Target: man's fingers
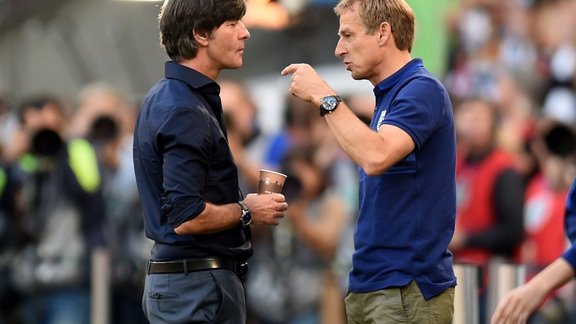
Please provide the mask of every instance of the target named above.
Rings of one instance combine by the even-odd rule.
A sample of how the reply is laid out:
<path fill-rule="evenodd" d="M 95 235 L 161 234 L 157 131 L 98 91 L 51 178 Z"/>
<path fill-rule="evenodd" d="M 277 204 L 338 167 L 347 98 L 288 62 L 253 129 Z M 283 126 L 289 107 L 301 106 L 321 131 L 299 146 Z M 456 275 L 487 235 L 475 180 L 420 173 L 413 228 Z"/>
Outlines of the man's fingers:
<path fill-rule="evenodd" d="M 496 324 L 505 323 L 505 319 L 508 317 L 509 309 L 511 306 L 511 302 L 508 301 L 509 298 L 505 298 L 504 300 L 500 302 L 495 311 L 492 318 L 491 324 Z"/>
<path fill-rule="evenodd" d="M 277 210 L 281 211 L 282 212 L 287 210 L 288 208 L 288 204 L 284 202 L 282 203 L 280 203 Z"/>
<path fill-rule="evenodd" d="M 285 202 L 285 196 L 283 194 L 277 193 L 273 193 L 269 195 L 274 201 L 279 202 Z"/>
<path fill-rule="evenodd" d="M 299 63 L 297 64 L 291 64 L 282 70 L 281 75 L 286 76 L 284 75 L 290 74 L 295 72 L 300 68 L 308 65 L 304 63 Z"/>
<path fill-rule="evenodd" d="M 285 76 L 285 75 L 293 73 L 297 70 L 297 64 L 292 64 L 286 67 L 282 70 L 281 75 Z"/>

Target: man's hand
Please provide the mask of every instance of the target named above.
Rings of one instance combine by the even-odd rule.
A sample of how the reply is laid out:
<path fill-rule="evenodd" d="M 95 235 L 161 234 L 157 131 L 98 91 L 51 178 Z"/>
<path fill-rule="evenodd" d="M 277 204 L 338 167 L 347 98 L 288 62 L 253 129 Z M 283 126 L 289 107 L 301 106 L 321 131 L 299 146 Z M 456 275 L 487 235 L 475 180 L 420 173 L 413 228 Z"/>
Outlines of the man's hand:
<path fill-rule="evenodd" d="M 540 292 L 532 290 L 530 284 L 527 284 L 516 288 L 507 293 L 498 305 L 498 306 L 493 315 L 491 323 L 494 324 L 525 324 L 530 316 L 538 307 L 541 303 L 544 297 Z"/>
<path fill-rule="evenodd" d="M 288 207 L 284 195 L 273 193 L 271 194 L 248 194 L 243 201 L 249 209 L 252 216 L 252 224 L 279 225 L 279 219 L 284 218 L 284 213 Z"/>
<path fill-rule="evenodd" d="M 508 292 L 499 303 L 492 318 L 491 324 L 522 324 L 526 323 L 530 315 L 540 307 L 546 296 L 556 289 L 570 281 L 575 276 L 575 271 L 571 264 L 561 257 L 553 262 L 535 276 L 528 282 Z"/>
<path fill-rule="evenodd" d="M 291 64 L 284 69 L 281 73 L 281 75 L 285 76 L 292 73 L 292 82 L 289 90 L 291 94 L 304 100 L 312 103 L 316 106 L 320 106 L 322 98 L 331 95 L 335 95 L 336 93 L 320 76 L 309 64 Z"/>

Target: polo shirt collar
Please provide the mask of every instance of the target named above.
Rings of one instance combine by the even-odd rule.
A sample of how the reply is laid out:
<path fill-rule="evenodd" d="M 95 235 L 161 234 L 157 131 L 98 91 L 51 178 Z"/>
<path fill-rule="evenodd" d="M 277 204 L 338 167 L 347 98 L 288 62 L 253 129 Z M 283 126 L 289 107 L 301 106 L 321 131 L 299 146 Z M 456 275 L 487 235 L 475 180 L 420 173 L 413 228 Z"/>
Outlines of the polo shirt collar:
<path fill-rule="evenodd" d="M 383 93 L 391 88 L 395 85 L 401 80 L 402 80 L 408 75 L 413 72 L 414 69 L 421 68 L 423 67 L 423 62 L 420 58 L 415 58 L 410 61 L 399 70 L 394 73 L 376 85 L 374 89 L 375 94 Z"/>

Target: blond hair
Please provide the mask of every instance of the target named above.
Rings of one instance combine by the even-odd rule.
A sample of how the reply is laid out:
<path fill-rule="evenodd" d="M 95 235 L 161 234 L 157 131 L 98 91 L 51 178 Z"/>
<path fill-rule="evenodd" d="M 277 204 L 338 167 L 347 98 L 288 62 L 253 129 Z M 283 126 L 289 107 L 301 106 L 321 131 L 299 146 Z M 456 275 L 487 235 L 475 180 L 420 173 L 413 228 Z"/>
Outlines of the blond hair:
<path fill-rule="evenodd" d="M 358 13 L 366 27 L 368 33 L 374 33 L 379 27 L 381 23 L 386 22 L 390 24 L 396 45 L 401 50 L 407 50 L 411 52 L 414 40 L 415 28 L 415 13 L 405 0 L 341 0 L 334 9 L 335 13 L 340 17 L 345 10 L 350 10 L 353 5 L 358 1 L 359 7 Z"/>

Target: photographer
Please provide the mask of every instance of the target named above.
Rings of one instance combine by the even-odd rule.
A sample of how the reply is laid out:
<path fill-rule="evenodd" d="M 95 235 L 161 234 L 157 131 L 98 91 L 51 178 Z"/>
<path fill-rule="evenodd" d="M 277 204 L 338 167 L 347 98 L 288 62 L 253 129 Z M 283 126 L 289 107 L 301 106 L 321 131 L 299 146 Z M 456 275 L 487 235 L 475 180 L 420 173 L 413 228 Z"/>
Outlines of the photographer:
<path fill-rule="evenodd" d="M 17 167 L 21 186 L 22 215 L 21 224 L 25 233 L 25 241 L 13 264 L 16 284 L 24 295 L 23 316 L 24 323 L 36 323 L 41 319 L 46 323 L 59 323 L 65 322 L 88 323 L 90 316 L 90 258 L 92 250 L 104 245 L 103 225 L 104 219 L 104 203 L 100 189 L 100 175 L 93 147 L 84 139 L 76 139 L 66 142 L 62 137 L 65 119 L 63 105 L 54 98 L 44 97 L 31 100 L 23 104 L 20 111 L 21 121 L 21 139 L 28 139 L 19 144 L 27 144 L 14 150 L 20 152 Z"/>

